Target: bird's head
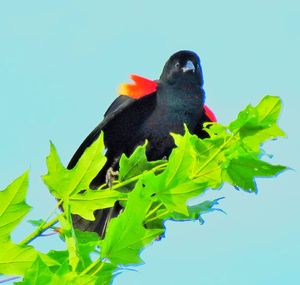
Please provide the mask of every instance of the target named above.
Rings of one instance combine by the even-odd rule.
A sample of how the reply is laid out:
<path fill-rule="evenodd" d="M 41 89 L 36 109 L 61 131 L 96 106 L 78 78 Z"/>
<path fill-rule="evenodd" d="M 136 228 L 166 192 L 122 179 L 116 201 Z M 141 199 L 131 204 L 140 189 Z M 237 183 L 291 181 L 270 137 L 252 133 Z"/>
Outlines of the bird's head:
<path fill-rule="evenodd" d="M 184 50 L 176 53 L 171 56 L 166 63 L 163 69 L 163 71 L 160 77 L 160 81 L 166 82 L 167 84 L 179 86 L 182 84 L 185 84 L 189 82 L 198 85 L 203 86 L 203 78 L 202 71 L 199 58 L 197 54 L 191 51 Z"/>

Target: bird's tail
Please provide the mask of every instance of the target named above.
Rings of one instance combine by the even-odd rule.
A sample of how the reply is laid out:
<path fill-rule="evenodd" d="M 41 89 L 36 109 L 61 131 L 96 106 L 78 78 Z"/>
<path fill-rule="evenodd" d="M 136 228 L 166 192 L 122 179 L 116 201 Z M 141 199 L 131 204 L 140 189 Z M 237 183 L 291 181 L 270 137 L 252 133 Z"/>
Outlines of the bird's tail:
<path fill-rule="evenodd" d="M 95 217 L 94 221 L 85 220 L 85 219 L 78 215 L 72 215 L 72 218 L 74 227 L 82 231 L 87 231 L 94 232 L 98 233 L 101 238 L 103 239 L 105 235 L 109 221 L 113 218 L 117 216 L 118 216 L 122 209 L 122 208 L 117 201 L 116 203 L 112 208 L 108 208 L 95 211 L 94 213 Z"/>

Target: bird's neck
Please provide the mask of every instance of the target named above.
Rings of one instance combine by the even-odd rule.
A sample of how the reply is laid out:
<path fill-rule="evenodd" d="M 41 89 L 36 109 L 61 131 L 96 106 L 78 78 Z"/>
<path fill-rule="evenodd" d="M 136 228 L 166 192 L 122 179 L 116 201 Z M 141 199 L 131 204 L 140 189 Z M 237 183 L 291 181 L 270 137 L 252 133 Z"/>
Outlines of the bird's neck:
<path fill-rule="evenodd" d="M 157 100 L 158 105 L 164 105 L 166 104 L 175 111 L 176 109 L 183 110 L 187 109 L 193 111 L 194 109 L 201 110 L 203 106 L 205 98 L 205 93 L 201 85 L 193 84 L 186 83 L 184 86 L 178 85 L 158 84 L 158 88 L 157 93 L 158 93 Z"/>
<path fill-rule="evenodd" d="M 178 131 L 178 127 L 183 128 L 183 123 L 187 124 L 187 125 L 190 130 L 194 130 L 201 117 L 203 112 L 204 96 L 204 91 L 201 86 L 190 88 L 175 88 L 175 86 L 159 86 L 157 94 L 157 110 L 160 114 L 160 116 L 166 120 L 170 125 L 171 131 Z"/>

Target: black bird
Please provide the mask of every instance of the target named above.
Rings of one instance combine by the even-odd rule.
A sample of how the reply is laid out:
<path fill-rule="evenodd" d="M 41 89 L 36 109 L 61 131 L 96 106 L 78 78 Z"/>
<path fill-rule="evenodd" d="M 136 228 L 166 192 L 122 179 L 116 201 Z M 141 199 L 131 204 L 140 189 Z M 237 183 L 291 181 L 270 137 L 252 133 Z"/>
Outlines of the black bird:
<path fill-rule="evenodd" d="M 199 57 L 195 52 L 182 50 L 172 55 L 165 64 L 159 80 L 154 81 L 135 75 L 131 76 L 135 84 L 122 84 L 119 91 L 121 95 L 113 102 L 104 115 L 104 119 L 89 135 L 83 142 L 72 158 L 68 165 L 68 170 L 73 168 L 87 147 L 94 142 L 102 130 L 104 134 L 104 140 L 107 150 L 106 155 L 107 161 L 104 167 L 93 180 L 90 185 L 91 189 L 96 189 L 106 181 L 107 173 L 118 169 L 119 158 L 124 152 L 128 157 L 138 145 L 144 144 L 146 139 L 148 140 L 147 155 L 148 160 L 157 160 L 169 156 L 175 145 L 170 132 L 184 134 L 184 124 L 186 124 L 190 132 L 202 138 L 207 137 L 207 133 L 203 129 L 203 122 L 216 121 L 215 117 L 208 107 L 204 105 L 205 95 L 203 88 L 203 76 Z M 95 211 L 96 221 L 88 221 L 76 215 L 73 216 L 74 226 L 85 231 L 95 231 L 103 238 L 108 221 L 119 214 L 121 207 L 117 202 L 113 208 Z"/>

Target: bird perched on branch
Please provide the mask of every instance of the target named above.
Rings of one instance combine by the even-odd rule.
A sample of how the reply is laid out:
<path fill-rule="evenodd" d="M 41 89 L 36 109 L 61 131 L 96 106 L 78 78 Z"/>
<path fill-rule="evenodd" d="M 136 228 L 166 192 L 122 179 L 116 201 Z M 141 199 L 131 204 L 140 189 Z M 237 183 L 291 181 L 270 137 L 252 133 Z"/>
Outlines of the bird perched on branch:
<path fill-rule="evenodd" d="M 147 149 L 147 160 L 157 160 L 169 156 L 175 145 L 170 133 L 184 134 L 184 123 L 188 128 L 190 132 L 202 138 L 207 137 L 207 133 L 203 129 L 203 123 L 216 121 L 214 114 L 204 103 L 205 99 L 205 93 L 203 87 L 203 76 L 199 58 L 195 52 L 183 50 L 173 54 L 167 61 L 159 79 L 154 81 L 135 75 L 130 76 L 134 83 L 121 85 L 119 91 L 120 96 L 115 99 L 104 115 L 104 119 L 88 136 L 83 142 L 75 153 L 68 165 L 68 169 L 72 169 L 76 164 L 86 148 L 92 144 L 103 130 L 107 161 L 106 164 L 90 184 L 90 188 L 95 189 L 107 181 L 107 177 L 117 169 L 120 157 L 124 153 L 128 156 L 133 153 L 136 147 L 143 144 L 148 140 Z M 78 216 L 73 216 L 74 226 L 84 231 L 95 231 L 102 237 L 104 236 L 108 221 L 113 217 L 117 216 L 122 208 L 117 202 L 113 208 L 95 211 L 95 221 L 88 221 Z"/>

